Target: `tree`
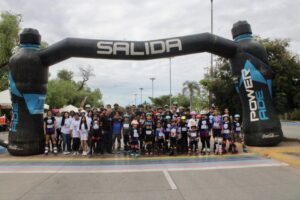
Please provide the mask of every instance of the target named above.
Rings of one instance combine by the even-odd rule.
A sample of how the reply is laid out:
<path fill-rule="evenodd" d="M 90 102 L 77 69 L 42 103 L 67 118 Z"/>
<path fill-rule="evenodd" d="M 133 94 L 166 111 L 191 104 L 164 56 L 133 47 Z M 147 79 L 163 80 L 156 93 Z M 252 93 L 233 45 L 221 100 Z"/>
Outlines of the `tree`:
<path fill-rule="evenodd" d="M 0 91 L 4 90 L 8 88 L 8 66 L 7 66 L 9 59 L 12 55 L 13 53 L 13 49 L 17 46 L 19 39 L 18 35 L 20 28 L 21 15 L 17 14 L 13 14 L 9 12 L 4 12 L 0 14 Z"/>
<path fill-rule="evenodd" d="M 78 90 L 78 86 L 82 83 L 80 82 L 75 82 L 72 78 L 74 73 L 64 69 L 58 72 L 58 77 L 59 78 L 50 80 L 48 84 L 48 91 L 46 99 L 46 103 L 50 105 L 51 108 L 58 108 L 71 104 L 75 106 L 80 107 L 81 106 L 81 102 L 86 98 L 86 102 L 84 103 L 89 104 L 95 106 L 99 106 L 103 103 L 101 102 L 102 96 L 101 91 L 98 89 L 93 90 L 85 85 L 79 92 Z"/>
<path fill-rule="evenodd" d="M 299 109 L 300 85 L 298 80 L 300 79 L 300 64 L 299 57 L 288 50 L 289 44 L 289 40 L 281 39 L 276 39 L 272 40 L 268 38 L 264 39 L 257 37 L 256 38 L 266 49 L 270 67 L 272 68 L 275 73 L 272 90 L 273 100 L 275 107 L 278 113 L 292 112 L 295 109 Z M 222 110 L 227 107 L 232 113 L 240 111 L 241 107 L 239 97 L 235 90 L 235 85 L 233 81 L 233 78 L 230 72 L 230 65 L 227 59 L 219 57 L 216 60 L 216 69 L 212 77 L 207 74 L 203 80 L 199 81 L 206 89 L 212 91 L 214 97 L 214 103 L 222 109 Z"/>
<path fill-rule="evenodd" d="M 66 81 L 72 81 L 74 74 L 73 72 L 65 69 L 63 69 L 59 71 L 57 75 L 58 79 Z"/>
<path fill-rule="evenodd" d="M 78 89 L 79 92 L 83 87 L 84 87 L 85 83 L 89 80 L 91 76 L 94 76 L 93 69 L 89 64 L 87 67 L 79 67 L 80 74 L 83 80 L 82 80 Z"/>
<path fill-rule="evenodd" d="M 170 95 L 161 95 L 163 96 L 155 97 L 156 98 L 149 97 L 149 98 L 151 101 L 153 105 L 163 107 L 166 105 L 169 105 L 170 103 Z"/>
<path fill-rule="evenodd" d="M 188 95 L 189 97 L 190 105 L 190 109 L 192 112 L 193 98 L 196 93 L 197 94 L 199 95 L 200 93 L 200 88 L 198 83 L 194 81 L 190 82 L 192 81 L 185 81 L 183 84 L 183 88 L 182 92 L 184 95 Z"/>

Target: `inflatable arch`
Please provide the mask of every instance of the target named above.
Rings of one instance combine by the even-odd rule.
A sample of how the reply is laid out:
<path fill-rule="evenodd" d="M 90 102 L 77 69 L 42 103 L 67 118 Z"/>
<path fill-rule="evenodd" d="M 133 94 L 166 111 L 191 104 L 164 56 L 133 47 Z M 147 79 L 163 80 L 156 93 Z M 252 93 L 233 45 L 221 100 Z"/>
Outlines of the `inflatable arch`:
<path fill-rule="evenodd" d="M 163 58 L 203 52 L 209 52 L 230 59 L 232 70 L 236 84 L 236 88 L 239 94 L 243 110 L 243 124 L 246 144 L 256 146 L 271 146 L 276 145 L 282 140 L 283 136 L 280 122 L 276 114 L 272 101 L 272 83 L 273 73 L 271 69 L 268 65 L 266 50 L 252 38 L 252 33 L 250 25 L 245 21 L 239 21 L 233 25 L 232 32 L 234 41 L 229 40 L 209 33 L 205 33 L 173 38 L 148 41 L 123 41 L 97 40 L 70 38 L 65 39 L 42 50 L 39 49 L 41 38 L 38 31 L 34 29 L 24 29 L 20 36 L 20 48 L 19 52 L 12 56 L 9 62 L 9 77 L 13 106 L 13 118 L 7 146 L 8 150 L 12 155 L 23 156 L 43 153 L 44 147 L 43 122 L 43 106 L 47 91 L 48 75 L 49 66 L 72 57 L 82 57 L 87 58 L 110 59 L 142 60 Z"/>

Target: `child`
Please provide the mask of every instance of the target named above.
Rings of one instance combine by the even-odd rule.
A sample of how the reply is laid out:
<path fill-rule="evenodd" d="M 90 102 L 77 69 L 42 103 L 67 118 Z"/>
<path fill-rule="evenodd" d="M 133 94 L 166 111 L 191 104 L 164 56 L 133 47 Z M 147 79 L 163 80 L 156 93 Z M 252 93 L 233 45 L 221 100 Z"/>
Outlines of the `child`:
<path fill-rule="evenodd" d="M 165 141 L 165 135 L 164 130 L 161 125 L 161 122 L 159 121 L 157 121 L 156 126 L 155 135 L 155 139 L 157 144 L 158 150 L 158 154 L 159 154 L 165 151 L 164 149 Z"/>
<path fill-rule="evenodd" d="M 154 132 L 154 122 L 153 122 L 151 113 L 147 113 L 146 116 L 146 120 L 144 124 L 144 132 L 145 138 L 144 138 L 146 150 L 145 155 L 153 155 L 153 148 Z"/>
<path fill-rule="evenodd" d="M 137 120 L 133 120 L 131 123 L 132 127 L 131 126 L 130 133 L 131 147 L 132 151 L 131 156 L 136 156 L 134 157 L 138 156 L 139 144 L 139 138 L 140 132 L 138 126 L 139 124 Z"/>
<path fill-rule="evenodd" d="M 244 134 L 242 132 L 241 127 L 240 116 L 239 114 L 235 114 L 234 116 L 233 127 L 232 126 L 233 130 L 233 134 L 232 143 L 234 149 L 235 147 L 235 153 L 237 153 L 236 145 L 235 143 L 237 140 L 241 142 L 243 148 L 243 152 L 246 153 L 247 153 L 247 148 L 245 144 L 244 143 Z"/>
<path fill-rule="evenodd" d="M 87 155 L 87 147 L 88 133 L 89 129 L 86 118 L 84 115 L 81 119 L 79 127 L 80 136 L 82 149 L 83 149 L 82 155 L 85 156 Z"/>
<path fill-rule="evenodd" d="M 170 130 L 171 126 L 171 117 L 172 116 L 168 115 L 165 117 L 164 126 L 165 142 L 164 147 L 166 152 L 168 152 L 169 148 L 168 148 L 169 146 L 170 136 L 171 128 Z"/>
<path fill-rule="evenodd" d="M 90 149 L 89 150 L 89 155 L 92 156 L 94 152 L 95 153 L 98 153 L 100 151 L 102 152 L 103 147 L 104 146 L 100 145 L 100 142 L 101 130 L 99 118 L 95 115 L 91 123 L 90 133 L 89 142 Z M 101 139 L 103 139 L 102 137 Z"/>
<path fill-rule="evenodd" d="M 225 154 L 227 153 L 226 148 L 227 142 L 230 142 L 231 127 L 230 118 L 228 114 L 224 114 L 226 115 L 223 115 L 223 119 L 222 132 L 222 137 L 223 141 L 222 146 L 222 153 Z"/>
<path fill-rule="evenodd" d="M 180 119 L 179 127 L 178 144 L 177 142 L 178 147 L 178 151 L 182 153 L 187 153 L 188 149 L 188 132 L 187 117 L 183 115 Z M 192 120 L 191 122 L 193 123 L 194 121 Z M 189 124 L 190 126 L 188 127 L 191 127 L 191 124 Z M 190 123 L 190 120 L 189 121 Z"/>
<path fill-rule="evenodd" d="M 79 114 L 77 113 L 74 114 L 74 119 L 72 120 L 70 128 L 73 142 L 72 151 L 73 149 L 74 153 L 73 155 L 79 155 L 80 139 L 80 134 L 79 129 L 80 123 Z"/>
<path fill-rule="evenodd" d="M 203 155 L 208 154 L 209 156 L 210 152 L 210 140 L 209 123 L 209 119 L 205 113 L 203 112 L 201 112 L 201 118 L 198 123 L 198 128 L 200 131 L 201 145 L 202 143 L 201 154 Z"/>
<path fill-rule="evenodd" d="M 195 154 L 199 153 L 198 152 L 198 144 L 199 136 L 198 136 L 196 123 L 191 123 L 191 128 L 188 133 L 189 135 L 189 154 L 191 154 L 192 152 Z"/>
<path fill-rule="evenodd" d="M 217 109 L 214 111 L 214 115 L 212 119 L 212 126 L 214 141 L 214 150 L 215 154 L 222 154 L 222 138 L 221 129 L 223 124 L 221 115 L 220 115 L 218 110 Z"/>
<path fill-rule="evenodd" d="M 124 146 L 124 151 L 126 155 L 130 149 L 129 139 L 130 135 L 130 128 L 131 128 L 130 126 L 129 115 L 125 114 L 124 116 L 124 120 L 123 125 L 122 134 Z"/>
<path fill-rule="evenodd" d="M 173 119 L 172 122 L 170 129 L 170 153 L 168 154 L 173 155 L 177 154 L 176 153 L 176 148 L 177 144 L 178 134 L 179 129 L 177 125 L 177 120 L 175 119 Z"/>

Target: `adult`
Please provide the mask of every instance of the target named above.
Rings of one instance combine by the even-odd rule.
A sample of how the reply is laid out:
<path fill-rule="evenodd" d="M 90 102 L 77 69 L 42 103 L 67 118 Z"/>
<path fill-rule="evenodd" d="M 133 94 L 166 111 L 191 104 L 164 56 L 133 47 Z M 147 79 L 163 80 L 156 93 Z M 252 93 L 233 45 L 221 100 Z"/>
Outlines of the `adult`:
<path fill-rule="evenodd" d="M 55 123 L 55 119 L 52 115 L 52 111 L 51 113 L 50 109 L 47 113 L 47 117 L 44 118 L 44 125 L 45 143 L 45 154 L 48 155 L 49 149 L 49 143 L 50 137 L 52 140 L 53 150 L 54 154 L 57 154 L 57 150 L 55 134 L 56 130 Z"/>
<path fill-rule="evenodd" d="M 112 152 L 112 119 L 110 113 L 105 109 L 104 109 L 101 115 L 100 121 L 102 122 L 102 131 L 104 139 L 104 148 L 106 152 L 111 154 Z"/>
<path fill-rule="evenodd" d="M 68 112 L 65 112 L 63 115 L 61 126 L 61 130 L 63 138 L 63 154 L 68 155 L 66 154 L 70 154 L 71 148 L 71 132 L 70 127 L 72 122 L 72 118 L 70 117 Z"/>

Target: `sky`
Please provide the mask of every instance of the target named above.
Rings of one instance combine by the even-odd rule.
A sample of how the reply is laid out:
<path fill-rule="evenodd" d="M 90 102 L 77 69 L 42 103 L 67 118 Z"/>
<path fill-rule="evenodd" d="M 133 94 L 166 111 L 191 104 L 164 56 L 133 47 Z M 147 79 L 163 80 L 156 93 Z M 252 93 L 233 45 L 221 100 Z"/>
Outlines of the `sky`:
<path fill-rule="evenodd" d="M 79 0 L 0 0 L 0 11 L 9 11 L 13 13 L 22 15 L 21 28 L 33 28 L 38 29 L 44 41 L 51 45 L 67 37 L 75 37 L 93 39 L 124 40 L 150 40 L 194 34 L 206 32 L 210 32 L 211 28 L 210 24 L 211 8 L 210 0 L 88 0 L 84 1 Z M 80 80 L 78 67 L 91 65 L 95 75 L 87 83 L 90 88 L 99 88 L 103 95 L 104 104 L 120 103 L 122 106 L 135 103 L 134 94 L 137 94 L 136 104 L 142 102 L 139 88 L 143 88 L 142 100 L 150 102 L 148 97 L 152 95 L 152 90 L 150 77 L 155 77 L 154 86 L 154 96 L 167 95 L 170 89 L 169 78 L 169 58 L 155 60 L 139 61 L 105 60 L 95 59 L 71 58 L 50 67 L 51 78 L 55 78 L 58 71 L 62 69 L 67 69 L 74 72 L 76 80 Z M 300 0 L 289 1 L 285 0 L 240 0 L 214 0 L 214 27 L 214 34 L 225 38 L 232 39 L 231 34 L 232 25 L 239 20 L 247 20 L 251 25 L 253 34 L 271 38 L 287 38 L 291 40 L 290 50 L 296 54 L 300 53 L 300 18 L 298 13 L 300 9 Z M 176 57 L 172 58 L 172 85 L 172 94 L 179 94 L 182 90 L 182 84 L 187 80 L 197 82 L 203 78 L 210 65 L 210 54 L 204 53 Z"/>

